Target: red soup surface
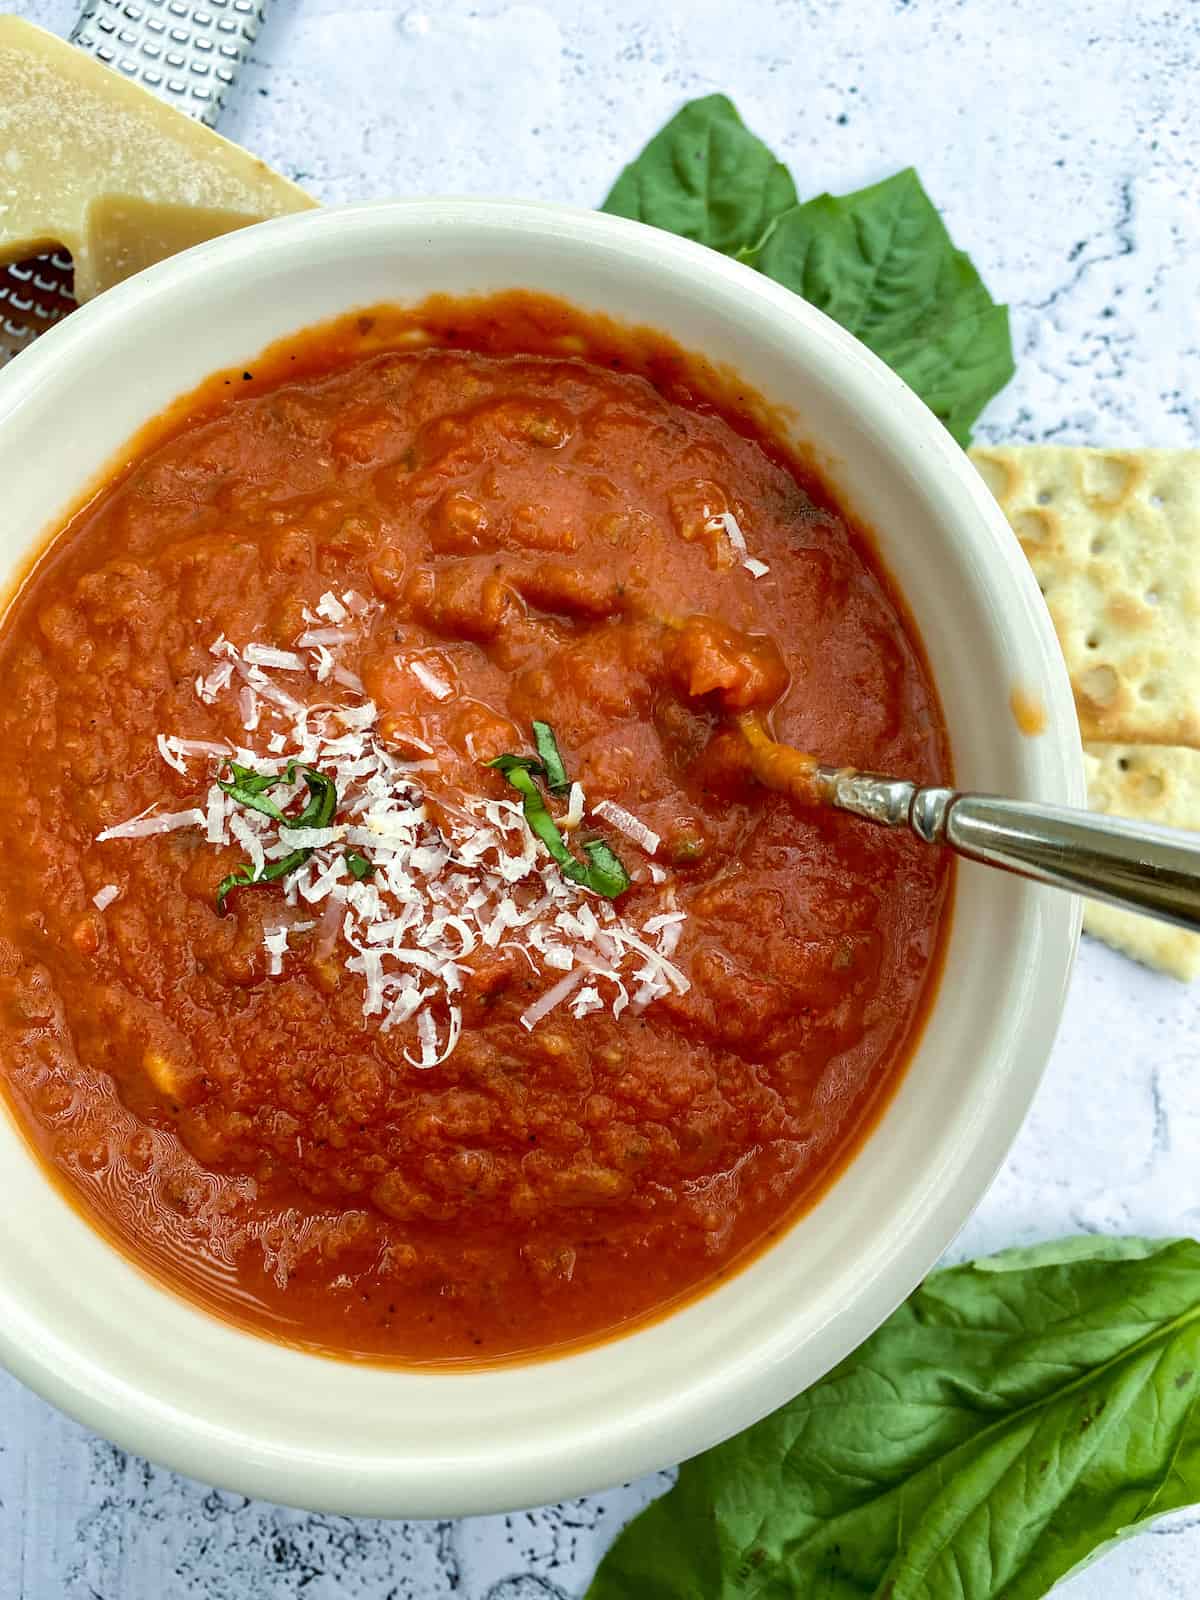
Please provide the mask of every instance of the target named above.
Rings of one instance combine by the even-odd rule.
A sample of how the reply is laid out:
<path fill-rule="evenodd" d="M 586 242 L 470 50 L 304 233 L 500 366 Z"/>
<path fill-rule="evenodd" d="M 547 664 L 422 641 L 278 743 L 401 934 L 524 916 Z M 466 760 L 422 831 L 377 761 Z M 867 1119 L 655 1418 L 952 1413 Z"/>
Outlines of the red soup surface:
<path fill-rule="evenodd" d="M 272 349 L 250 373 L 221 374 L 155 426 L 112 480 L 60 533 L 13 603 L 0 632 L 0 802 L 7 866 L 0 882 L 0 1055 L 8 1100 L 42 1159 L 92 1223 L 167 1284 L 246 1327 L 335 1355 L 408 1363 L 495 1361 L 604 1337 L 713 1284 L 808 1207 L 860 1143 L 906 1063 L 935 981 L 951 876 L 939 852 L 847 817 L 798 806 L 752 782 L 735 718 L 757 711 L 778 738 L 835 761 L 945 781 L 950 759 L 935 692 L 914 631 L 869 545 L 814 472 L 782 451 L 753 398 L 665 342 L 526 295 L 352 317 Z"/>

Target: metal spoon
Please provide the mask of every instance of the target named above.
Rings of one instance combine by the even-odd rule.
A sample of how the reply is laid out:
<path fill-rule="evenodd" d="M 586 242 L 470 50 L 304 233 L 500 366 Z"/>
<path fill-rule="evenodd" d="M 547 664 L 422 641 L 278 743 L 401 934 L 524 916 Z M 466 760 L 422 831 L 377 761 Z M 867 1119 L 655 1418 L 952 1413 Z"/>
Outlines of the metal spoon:
<path fill-rule="evenodd" d="M 808 804 L 826 804 L 888 827 L 906 827 L 928 843 L 945 845 L 967 858 L 1200 932 L 1200 833 L 1146 825 L 1074 809 L 971 793 L 820 764 L 813 758 L 772 740 L 756 717 L 739 718 L 752 769 L 761 782 Z"/>

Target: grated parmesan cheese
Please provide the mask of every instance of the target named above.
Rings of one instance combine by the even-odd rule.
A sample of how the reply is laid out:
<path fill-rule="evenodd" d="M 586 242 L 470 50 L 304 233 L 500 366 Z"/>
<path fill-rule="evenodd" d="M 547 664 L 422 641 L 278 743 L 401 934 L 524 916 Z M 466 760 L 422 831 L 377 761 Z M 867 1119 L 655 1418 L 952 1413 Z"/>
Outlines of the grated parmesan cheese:
<path fill-rule="evenodd" d="M 339 664 L 334 666 L 332 674 L 334 681 L 359 693 L 365 693 L 363 682 L 357 674 Z"/>
<path fill-rule="evenodd" d="M 261 876 L 265 863 L 265 852 L 257 831 L 251 826 L 245 816 L 235 809 L 230 815 L 228 821 L 229 830 L 236 842 L 240 844 L 249 856 L 255 877 Z"/>
<path fill-rule="evenodd" d="M 219 663 L 206 677 L 197 677 L 195 684 L 195 693 L 206 704 L 213 704 L 217 697 L 229 685 L 234 673 L 234 665 L 230 660 Z"/>
<path fill-rule="evenodd" d="M 724 530 L 733 548 L 741 558 L 741 565 L 756 579 L 765 575 L 771 570 L 768 564 L 749 555 L 746 539 L 741 528 L 733 514 L 727 512 L 719 515 L 715 520 Z"/>
<path fill-rule="evenodd" d="M 601 817 L 610 822 L 612 826 L 635 842 L 649 855 L 655 854 L 661 842 L 659 835 L 622 807 L 611 801 L 605 800 L 593 807 L 593 815 Z"/>
<path fill-rule="evenodd" d="M 251 643 L 239 649 L 221 634 L 209 647 L 219 665 L 196 685 L 201 700 L 231 692 L 246 735 L 257 735 L 258 749 L 161 733 L 155 741 L 163 760 L 185 778 L 192 760 L 208 763 L 200 805 L 175 812 L 146 811 L 97 835 L 99 840 L 134 839 L 196 827 L 209 845 L 239 844 L 255 874 L 298 849 L 311 854 L 280 883 L 278 905 L 311 908 L 313 921 L 272 924 L 262 932 L 268 975 L 281 975 L 293 933 L 316 928 L 310 951 L 324 960 L 338 952 L 344 968 L 362 984 L 362 1013 L 384 1032 L 407 1027 L 414 1032 L 404 1058 L 417 1070 L 433 1069 L 452 1054 L 463 1031 L 462 990 L 472 977 L 471 961 L 520 960 L 547 985 L 519 1017 L 528 1032 L 564 1001 L 574 1017 L 639 1011 L 671 991 L 686 993 L 689 979 L 673 961 L 687 915 L 675 907 L 669 874 L 652 862 L 638 877 L 660 887 L 636 928 L 625 924 L 617 907 L 564 877 L 527 825 L 518 802 L 432 788 L 437 772 L 431 744 L 410 734 L 397 740 L 404 757 L 379 742 L 375 703 L 307 705 L 270 676 L 270 669 L 305 673 L 309 683 L 331 679 L 363 692 L 360 679 L 336 659 L 371 604 L 348 591 L 339 598 L 327 590 L 291 652 Z M 333 777 L 339 796 L 338 822 L 321 829 L 278 827 L 263 814 L 239 807 L 214 781 L 229 760 L 281 776 L 287 760 L 313 766 Z M 653 830 L 616 803 L 604 800 L 593 811 L 652 855 L 661 842 Z M 448 698 L 454 690 L 422 661 L 405 658 L 415 677 L 436 699 Z M 574 782 L 560 824 L 567 832 L 583 823 L 587 797 Z M 349 847 L 365 853 L 373 871 L 356 880 L 346 861 Z M 305 790 L 300 776 L 273 793 L 282 808 Z M 102 910 L 120 891 L 107 884 L 94 899 Z"/>
<path fill-rule="evenodd" d="M 179 812 L 142 816 L 104 830 L 96 836 L 98 842 L 116 839 L 132 839 L 162 834 L 188 827 L 207 825 L 206 813 L 196 808 L 192 808 Z"/>
<path fill-rule="evenodd" d="M 99 911 L 103 911 L 119 897 L 121 891 L 117 885 L 111 883 L 103 886 L 93 897 L 93 902 Z"/>
<path fill-rule="evenodd" d="M 227 805 L 227 794 L 214 782 L 208 790 L 206 813 L 206 841 L 211 844 L 221 844 L 225 842 L 227 835 L 225 822 Z"/>
<path fill-rule="evenodd" d="M 579 827 L 583 819 L 585 804 L 585 796 L 581 784 L 573 782 L 569 790 L 567 811 L 557 820 L 561 831 L 569 832 Z"/>
<path fill-rule="evenodd" d="M 582 988 L 571 1003 L 571 1012 L 577 1020 L 593 1012 L 606 1009 L 605 1003 L 601 997 L 598 989 L 595 985 L 589 984 Z"/>
<path fill-rule="evenodd" d="M 156 734 L 156 745 L 162 760 L 180 774 L 187 776 L 187 767 L 181 758 L 173 749 L 171 744 L 163 734 Z"/>
<path fill-rule="evenodd" d="M 302 656 L 297 652 L 252 642 L 245 645 L 241 653 L 244 661 L 252 666 L 269 667 L 299 672 L 305 671 L 307 664 Z"/>
<path fill-rule="evenodd" d="M 451 686 L 418 659 L 412 659 L 407 662 L 408 668 L 426 690 L 440 701 L 447 699 L 453 692 Z M 399 664 L 404 658 L 397 658 Z"/>
<path fill-rule="evenodd" d="M 747 544 L 743 533 L 737 520 L 732 513 L 725 512 L 719 515 L 716 520 L 723 528 L 732 546 L 744 558 L 748 552 Z"/>
<path fill-rule="evenodd" d="M 552 1010 L 573 991 L 585 976 L 586 969 L 579 967 L 555 984 L 527 1009 L 520 1017 L 520 1023 L 527 1031 L 532 1032 L 537 1023 Z"/>
<path fill-rule="evenodd" d="M 342 644 L 351 641 L 355 636 L 354 630 L 332 628 L 310 629 L 299 636 L 295 642 L 298 650 Z"/>

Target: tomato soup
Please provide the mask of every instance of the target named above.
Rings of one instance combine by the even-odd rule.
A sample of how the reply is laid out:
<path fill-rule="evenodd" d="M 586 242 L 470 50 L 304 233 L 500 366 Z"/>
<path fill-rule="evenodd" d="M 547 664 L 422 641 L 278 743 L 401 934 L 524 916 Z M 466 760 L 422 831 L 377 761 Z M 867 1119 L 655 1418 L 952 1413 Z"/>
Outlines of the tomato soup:
<path fill-rule="evenodd" d="M 667 343 L 532 297 L 516 295 L 351 317 L 275 348 L 249 371 L 221 374 L 155 426 L 54 541 L 13 602 L 0 631 L 0 802 L 8 824 L 0 900 L 0 1054 L 5 1094 L 39 1156 L 87 1218 L 159 1280 L 243 1327 L 333 1355 L 406 1364 L 486 1362 L 550 1352 L 627 1329 L 728 1274 L 807 1207 L 859 1145 L 906 1063 L 933 989 L 951 876 L 945 858 L 910 838 L 767 792 L 748 773 L 737 718 L 758 715 L 776 737 L 824 759 L 939 782 L 950 777 L 946 734 L 919 642 L 870 545 L 812 468 L 783 450 L 754 398 Z"/>

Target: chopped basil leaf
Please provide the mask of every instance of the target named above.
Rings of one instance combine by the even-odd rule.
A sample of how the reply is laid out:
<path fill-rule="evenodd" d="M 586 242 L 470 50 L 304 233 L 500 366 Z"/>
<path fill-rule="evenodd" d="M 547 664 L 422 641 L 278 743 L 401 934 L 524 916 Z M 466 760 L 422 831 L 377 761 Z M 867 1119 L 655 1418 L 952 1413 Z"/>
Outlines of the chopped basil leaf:
<path fill-rule="evenodd" d="M 544 843 L 556 861 L 562 864 L 573 860 L 535 782 L 534 773 L 542 771 L 540 764 L 521 757 L 503 756 L 488 764 L 498 768 L 510 784 L 521 794 L 525 819 L 532 832 Z"/>
<path fill-rule="evenodd" d="M 631 880 L 621 861 L 604 840 L 596 838 L 583 841 L 583 848 L 591 863 L 589 885 L 598 892 L 613 899 L 631 886 Z"/>
<path fill-rule="evenodd" d="M 549 724 L 535 720 L 531 724 L 538 753 L 546 776 L 547 786 L 551 793 L 557 795 L 565 794 L 570 788 L 570 781 L 553 731 Z"/>
<path fill-rule="evenodd" d="M 347 867 L 353 877 L 359 881 L 367 880 L 374 876 L 376 865 L 355 849 L 345 852 L 344 859 Z"/>
<path fill-rule="evenodd" d="M 234 887 L 253 885 L 257 880 L 252 865 L 247 862 L 237 868 L 223 879 L 219 885 L 216 894 L 216 907 L 219 912 L 223 912 L 225 898 Z"/>
<path fill-rule="evenodd" d="M 292 784 L 297 763 L 289 761 L 285 774 L 262 774 L 234 762 L 228 763 L 234 778 L 230 780 L 217 780 L 218 786 L 239 803 L 280 822 L 286 821 L 283 811 L 267 795 L 267 791 L 281 783 Z"/>
<path fill-rule="evenodd" d="M 569 849 L 537 786 L 536 777 L 548 777 L 546 766 L 530 757 L 505 754 L 486 764 L 500 771 L 512 787 L 521 794 L 524 818 L 531 831 L 545 846 L 566 877 L 605 897 L 614 898 L 629 888 L 632 882 L 619 859 L 604 841 L 597 839 L 585 841 L 582 847 L 589 859 L 586 863 L 579 861 Z M 554 753 L 560 768 L 562 764 L 555 744 Z"/>
<path fill-rule="evenodd" d="M 293 782 L 298 763 L 291 761 L 284 775 L 260 774 L 231 762 L 233 780 L 219 784 L 239 802 L 293 828 L 324 828 L 331 824 L 336 813 L 338 799 L 335 781 L 313 768 L 300 769 L 309 791 L 309 799 L 297 815 L 289 817 L 264 795 L 266 790 L 282 781 Z M 249 862 L 243 863 L 219 883 L 216 895 L 216 910 L 223 912 L 225 899 L 231 890 L 279 880 L 301 866 L 312 854 L 312 848 L 300 848 L 266 865 L 257 875 Z M 357 871 L 354 876 L 360 877 L 368 875 Z"/>
<path fill-rule="evenodd" d="M 532 757 L 506 753 L 484 764 L 500 771 L 507 779 L 512 771 L 519 770 L 539 776 L 545 776 L 545 770 L 540 761 Z"/>
<path fill-rule="evenodd" d="M 276 881 L 286 876 L 305 862 L 312 853 L 311 848 L 296 849 L 284 857 L 265 866 L 258 878 L 253 881 L 257 883 Z"/>
<path fill-rule="evenodd" d="M 288 820 L 288 826 L 295 828 L 325 828 L 331 824 L 337 808 L 337 792 L 334 780 L 314 769 L 304 768 L 303 773 L 304 780 L 310 791 L 310 799 L 295 820 Z"/>

